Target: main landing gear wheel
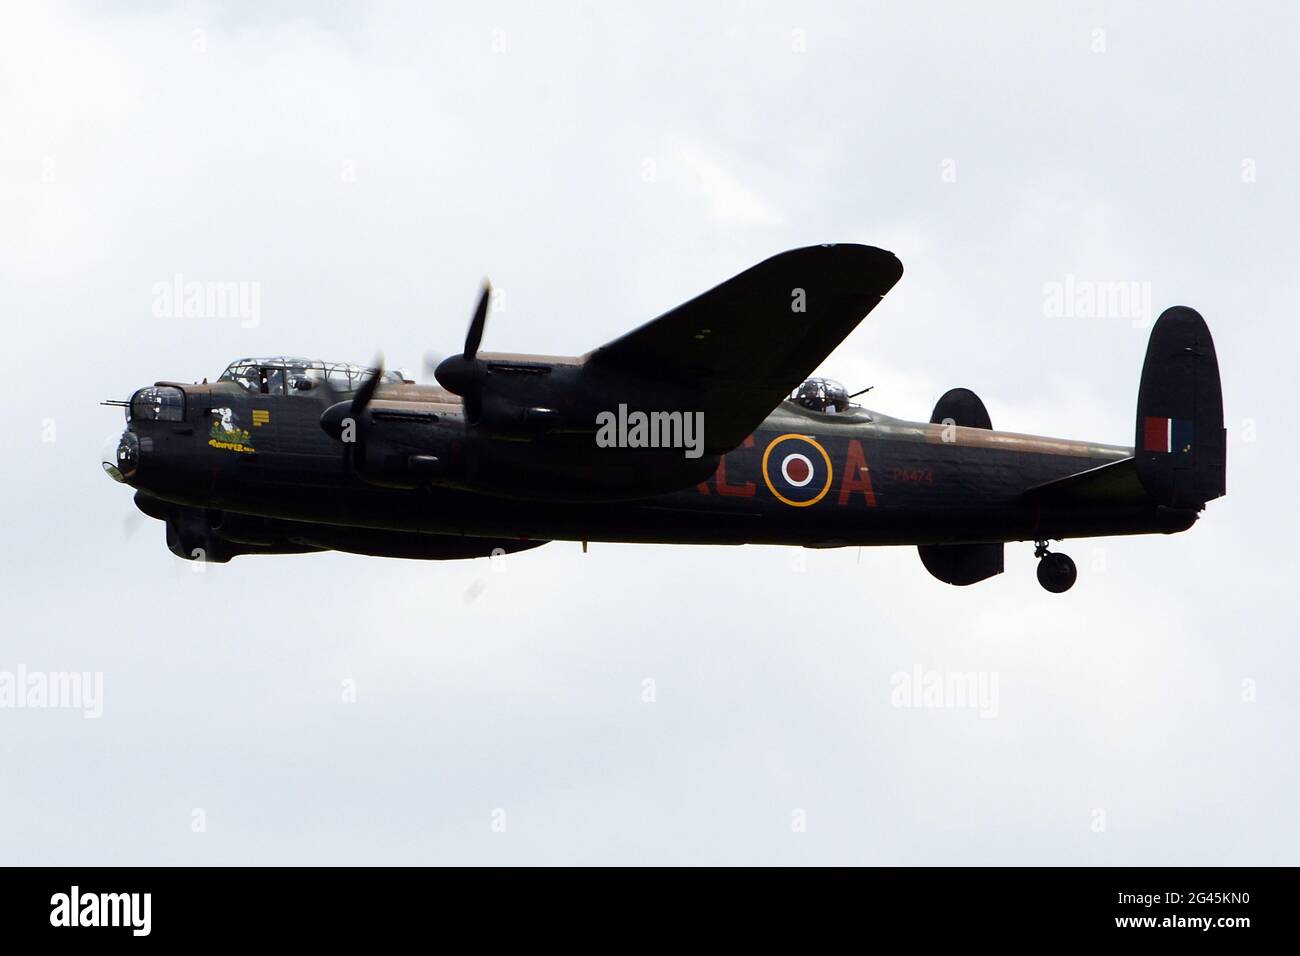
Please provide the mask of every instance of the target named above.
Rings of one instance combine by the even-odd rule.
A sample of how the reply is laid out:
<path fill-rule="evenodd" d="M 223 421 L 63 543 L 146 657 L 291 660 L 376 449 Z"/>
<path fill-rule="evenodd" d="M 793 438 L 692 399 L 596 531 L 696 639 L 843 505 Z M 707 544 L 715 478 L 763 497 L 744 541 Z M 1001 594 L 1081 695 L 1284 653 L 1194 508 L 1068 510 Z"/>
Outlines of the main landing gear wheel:
<path fill-rule="evenodd" d="M 1077 568 L 1072 559 L 1063 553 L 1049 552 L 1045 541 L 1037 541 L 1034 554 L 1039 558 L 1037 573 L 1038 581 L 1043 588 L 1052 593 L 1064 593 L 1072 587 L 1077 578 Z"/>

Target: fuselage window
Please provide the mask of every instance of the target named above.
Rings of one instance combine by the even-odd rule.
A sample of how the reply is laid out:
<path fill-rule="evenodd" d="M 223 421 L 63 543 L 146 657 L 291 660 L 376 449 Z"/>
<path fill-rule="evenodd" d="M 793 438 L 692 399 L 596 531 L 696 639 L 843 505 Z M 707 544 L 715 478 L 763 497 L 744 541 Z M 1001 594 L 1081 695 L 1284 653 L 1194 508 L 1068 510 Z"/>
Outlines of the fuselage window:
<path fill-rule="evenodd" d="M 261 367 L 260 372 L 260 391 L 265 394 L 278 395 L 285 395 L 285 369 L 277 367 Z"/>
<path fill-rule="evenodd" d="M 318 387 L 320 380 L 320 373 L 316 370 L 303 367 L 296 367 L 289 370 L 287 381 L 288 395 L 310 395 Z"/>

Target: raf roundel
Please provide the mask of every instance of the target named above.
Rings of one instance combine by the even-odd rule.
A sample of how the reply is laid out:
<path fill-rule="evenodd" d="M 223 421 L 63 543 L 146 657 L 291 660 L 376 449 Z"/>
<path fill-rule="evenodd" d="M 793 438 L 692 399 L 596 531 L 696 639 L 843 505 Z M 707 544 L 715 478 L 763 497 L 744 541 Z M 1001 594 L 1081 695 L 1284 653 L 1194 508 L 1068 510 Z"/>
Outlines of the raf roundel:
<path fill-rule="evenodd" d="M 822 446 L 810 437 L 794 434 L 785 434 L 776 438 L 767 446 L 762 459 L 762 474 L 768 489 L 780 502 L 793 507 L 808 507 L 820 501 L 831 487 L 833 475 L 830 457 Z"/>

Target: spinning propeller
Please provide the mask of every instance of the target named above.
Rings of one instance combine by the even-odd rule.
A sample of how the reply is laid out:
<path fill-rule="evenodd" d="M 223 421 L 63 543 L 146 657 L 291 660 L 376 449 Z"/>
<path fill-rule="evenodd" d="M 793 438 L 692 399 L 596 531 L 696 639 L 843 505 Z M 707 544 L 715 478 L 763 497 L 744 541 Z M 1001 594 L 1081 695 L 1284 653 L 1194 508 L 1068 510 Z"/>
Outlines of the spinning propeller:
<path fill-rule="evenodd" d="M 502 391 L 503 382 L 495 382 L 490 390 L 488 381 L 489 367 L 478 355 L 491 302 L 492 286 L 485 280 L 468 329 L 462 352 L 441 359 L 432 370 L 438 385 L 462 399 L 466 425 L 487 430 L 488 435 L 534 435 L 557 419 L 557 413 L 546 404 L 532 404 L 513 389 Z M 363 416 L 376 391 L 383 374 L 382 359 L 377 357 L 374 371 L 360 386 L 350 401 L 337 402 L 325 410 L 320 419 L 321 428 L 334 439 L 343 441 L 348 421 L 352 423 L 351 440 L 361 445 L 369 438 L 362 431 L 370 426 L 363 422 Z M 490 372 L 505 376 L 512 372 L 527 372 L 530 379 L 539 371 L 550 371 L 549 366 L 541 363 L 513 363 L 494 361 Z M 353 451 L 354 462 L 359 464 L 362 453 Z M 430 357 L 426 356 L 426 365 L 433 365 Z"/>
<path fill-rule="evenodd" d="M 481 418 L 483 385 L 485 370 L 477 355 L 482 339 L 491 297 L 491 284 L 486 280 L 467 333 L 463 353 L 445 358 L 437 366 L 434 373 L 439 384 L 446 390 L 462 397 L 468 422 L 475 423 Z"/>
<path fill-rule="evenodd" d="M 363 382 L 351 400 L 338 402 L 328 407 L 322 415 L 320 420 L 321 428 L 335 440 L 343 441 L 343 434 L 348 421 L 352 423 L 352 441 L 344 444 L 359 442 L 361 438 L 360 431 L 363 413 L 373 398 L 384 372 L 382 355 L 378 355 L 373 364 L 373 371 Z"/>

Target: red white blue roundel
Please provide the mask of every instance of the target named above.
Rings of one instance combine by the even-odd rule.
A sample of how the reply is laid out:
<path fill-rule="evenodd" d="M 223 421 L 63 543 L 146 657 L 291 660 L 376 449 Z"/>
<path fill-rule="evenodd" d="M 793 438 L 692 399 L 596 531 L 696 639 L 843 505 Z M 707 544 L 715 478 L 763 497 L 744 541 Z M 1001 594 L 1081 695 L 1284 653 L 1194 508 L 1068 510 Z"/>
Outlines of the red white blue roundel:
<path fill-rule="evenodd" d="M 767 447 L 762 458 L 762 474 L 767 487 L 778 500 L 793 507 L 805 507 L 817 503 L 829 491 L 832 481 L 832 468 L 829 456 L 823 447 L 813 439 L 803 435 L 787 434 L 775 438 Z"/>

